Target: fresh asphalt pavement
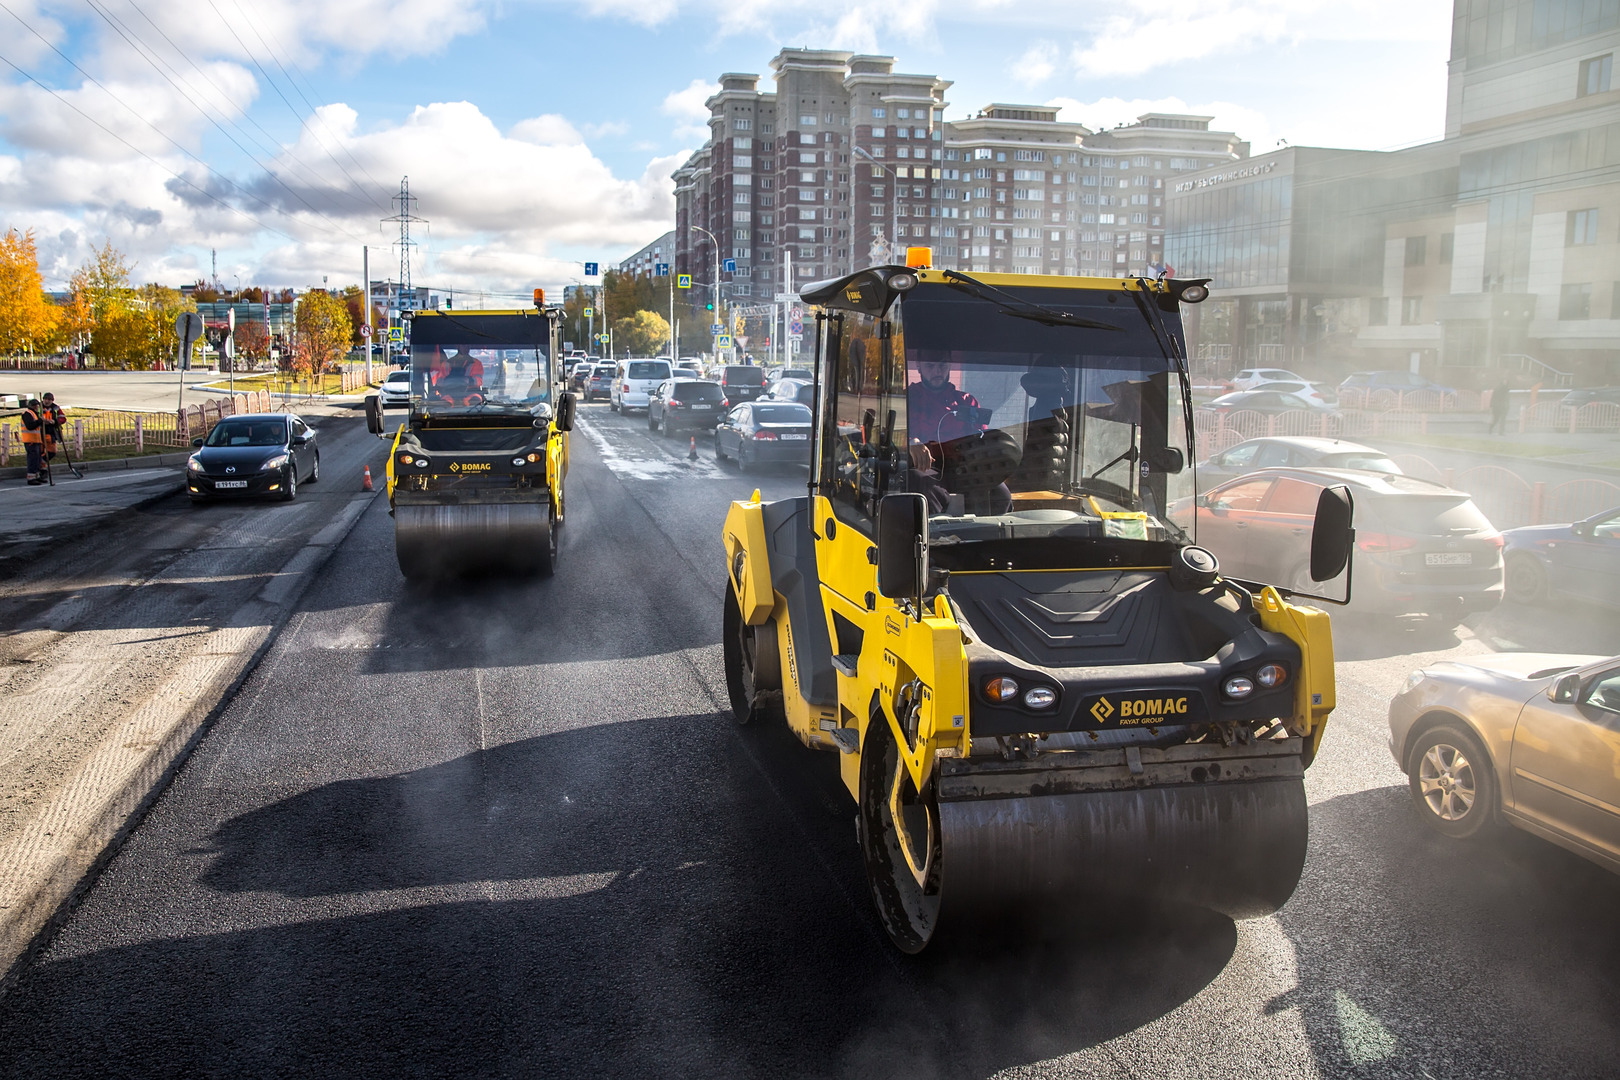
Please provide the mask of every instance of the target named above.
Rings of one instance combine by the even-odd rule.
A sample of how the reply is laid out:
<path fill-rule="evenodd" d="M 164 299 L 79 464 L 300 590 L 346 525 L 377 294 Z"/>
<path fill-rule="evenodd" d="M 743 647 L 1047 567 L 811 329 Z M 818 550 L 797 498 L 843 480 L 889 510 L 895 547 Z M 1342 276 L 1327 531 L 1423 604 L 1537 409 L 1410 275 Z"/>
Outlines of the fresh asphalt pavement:
<path fill-rule="evenodd" d="M 1239 1076 L 1602 1076 L 1620 1059 L 1620 879 L 1524 834 L 1463 847 L 1431 835 L 1414 816 L 1385 743 L 1385 705 L 1408 671 L 1425 661 L 1502 647 L 1620 649 L 1614 619 L 1581 612 L 1501 611 L 1455 633 L 1350 625 L 1340 629 L 1340 704 L 1309 779 L 1313 834 L 1304 881 L 1278 916 L 1239 923 L 1192 910 L 1094 909 L 1055 923 L 959 935 L 909 959 L 886 944 L 865 892 L 849 803 L 830 757 L 804 750 L 781 729 L 737 729 L 726 711 L 718 640 L 723 582 L 718 533 L 727 502 L 757 486 L 768 499 L 803 492 L 803 468 L 747 476 L 646 432 L 645 421 L 586 406 L 575 437 L 560 568 L 553 579 L 408 587 L 393 564 L 391 521 L 379 499 L 325 568 L 269 653 L 78 908 L 0 1006 L 0 1076 L 76 1075 Z"/>

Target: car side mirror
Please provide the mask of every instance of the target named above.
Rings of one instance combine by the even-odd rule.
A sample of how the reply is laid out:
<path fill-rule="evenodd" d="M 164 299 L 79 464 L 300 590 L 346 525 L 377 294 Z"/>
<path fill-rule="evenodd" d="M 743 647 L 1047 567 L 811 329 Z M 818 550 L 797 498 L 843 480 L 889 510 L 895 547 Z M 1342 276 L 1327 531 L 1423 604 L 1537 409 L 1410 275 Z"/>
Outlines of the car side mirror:
<path fill-rule="evenodd" d="M 295 435 L 291 441 L 291 445 L 295 447 L 301 447 L 308 444 L 309 438 L 307 435 Z"/>
<path fill-rule="evenodd" d="M 1208 494 L 1198 494 L 1194 501 L 1196 507 L 1208 509 L 1212 506 Z"/>
<path fill-rule="evenodd" d="M 381 436 L 384 432 L 382 413 L 378 395 L 373 394 L 366 397 L 364 403 L 367 429 L 370 434 Z"/>
<path fill-rule="evenodd" d="M 573 430 L 576 406 L 574 394 L 563 393 L 559 397 L 557 406 L 556 425 L 557 430 L 563 432 L 569 432 Z"/>
<path fill-rule="evenodd" d="M 1355 537 L 1353 526 L 1353 502 L 1348 487 L 1325 487 L 1319 496 L 1312 536 L 1310 562 L 1310 573 L 1313 581 L 1320 582 L 1335 578 L 1344 570 L 1350 559 Z"/>
<path fill-rule="evenodd" d="M 1567 674 L 1557 679 L 1546 691 L 1547 697 L 1555 703 L 1572 704 L 1576 702 L 1579 692 L 1581 681 L 1579 676 L 1575 674 Z"/>
<path fill-rule="evenodd" d="M 919 598 L 926 573 L 927 519 L 927 504 L 924 495 L 911 493 L 885 495 L 879 503 L 877 519 L 877 591 L 887 599 Z"/>
<path fill-rule="evenodd" d="M 195 448 L 201 448 L 204 444 L 204 437 L 196 437 L 191 440 L 191 446 Z"/>
<path fill-rule="evenodd" d="M 1591 537 L 1594 531 L 1593 524 L 1589 521 L 1582 521 L 1574 523 L 1571 527 L 1572 534 L 1578 537 L 1587 538 Z"/>

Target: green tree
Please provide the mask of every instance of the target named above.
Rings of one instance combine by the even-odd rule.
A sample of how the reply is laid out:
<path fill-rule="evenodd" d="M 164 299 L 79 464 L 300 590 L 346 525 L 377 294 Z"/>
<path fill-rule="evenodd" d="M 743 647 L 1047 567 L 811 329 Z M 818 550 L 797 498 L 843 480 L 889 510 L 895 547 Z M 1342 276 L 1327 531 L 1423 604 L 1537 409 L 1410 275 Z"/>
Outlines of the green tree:
<path fill-rule="evenodd" d="M 20 233 L 13 227 L 0 240 L 0 353 L 11 354 L 49 346 L 61 321 L 61 311 L 44 295 L 33 232 Z"/>
<path fill-rule="evenodd" d="M 348 308 L 342 298 L 322 290 L 311 290 L 298 300 L 294 318 L 295 342 L 292 359 L 292 369 L 305 376 L 333 369 L 350 347 L 353 331 Z"/>
<path fill-rule="evenodd" d="M 632 355 L 648 356 L 660 354 L 667 347 L 669 340 L 669 323 L 663 316 L 654 311 L 640 310 L 629 316 L 615 320 L 613 326 L 615 350 L 621 353 L 627 348 Z"/>

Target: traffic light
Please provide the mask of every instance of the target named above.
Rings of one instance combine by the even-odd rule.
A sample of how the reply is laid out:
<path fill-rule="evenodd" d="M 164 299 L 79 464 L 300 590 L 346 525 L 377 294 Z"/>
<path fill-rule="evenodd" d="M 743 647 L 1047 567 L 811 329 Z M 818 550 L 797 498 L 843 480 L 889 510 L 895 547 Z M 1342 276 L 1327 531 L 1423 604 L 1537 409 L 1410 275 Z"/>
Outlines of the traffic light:
<path fill-rule="evenodd" d="M 713 311 L 715 307 L 714 303 L 712 302 L 707 302 L 705 306 L 707 311 Z"/>

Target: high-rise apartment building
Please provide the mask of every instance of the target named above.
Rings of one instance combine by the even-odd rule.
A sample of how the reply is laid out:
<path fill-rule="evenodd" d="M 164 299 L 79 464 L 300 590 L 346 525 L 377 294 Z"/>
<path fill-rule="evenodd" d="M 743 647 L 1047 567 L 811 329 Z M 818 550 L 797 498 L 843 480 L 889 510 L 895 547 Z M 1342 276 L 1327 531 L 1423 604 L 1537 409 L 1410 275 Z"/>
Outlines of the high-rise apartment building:
<path fill-rule="evenodd" d="M 755 74 L 723 74 L 720 91 L 709 99 L 711 138 L 676 171 L 676 263 L 703 288 L 714 278 L 717 252 L 728 297 L 767 296 L 877 262 L 902 258 L 906 246 L 930 246 L 936 266 L 983 272 L 1144 274 L 1163 259 L 1163 189 L 1168 177 L 1245 157 L 1249 146 L 1230 133 L 1209 131 L 1209 117 L 1149 113 L 1131 125 L 1100 132 L 1059 120 L 1056 107 L 992 103 L 970 118 L 946 122 L 948 82 L 936 76 L 897 73 L 894 58 L 825 50 L 785 49 L 771 61 L 775 92 L 761 91 Z"/>

